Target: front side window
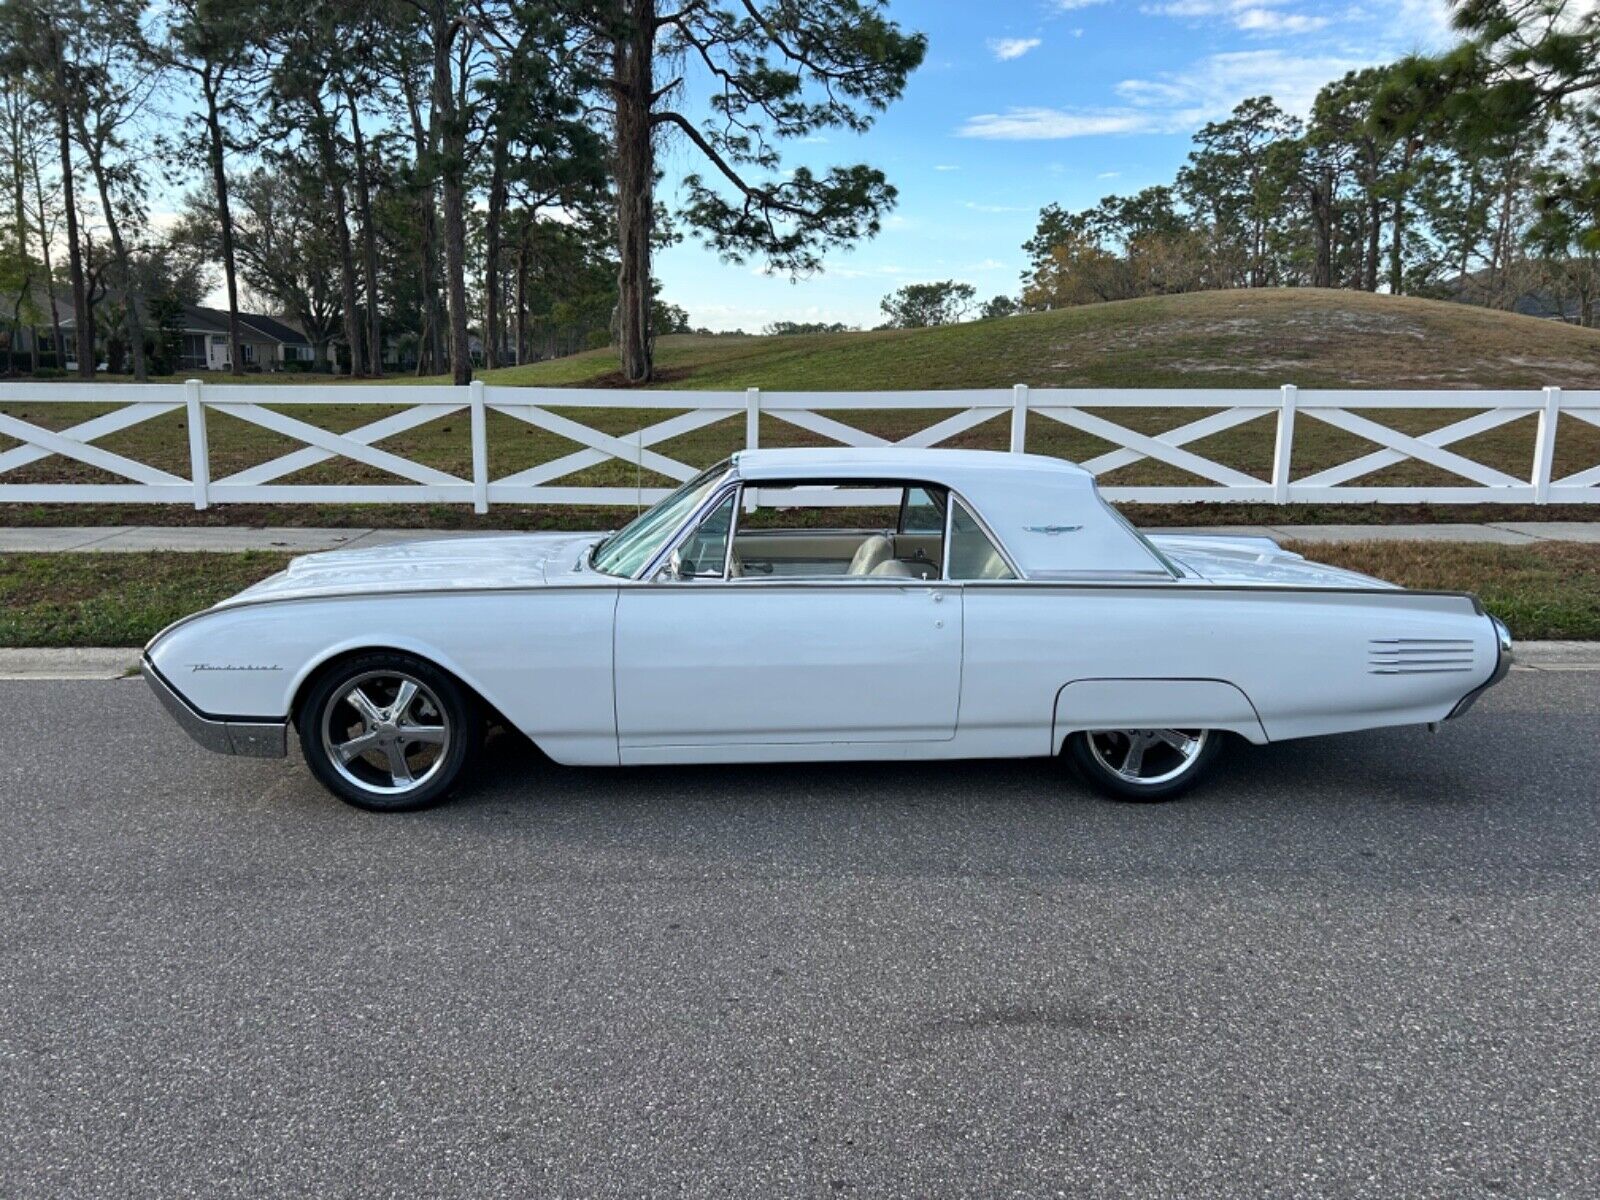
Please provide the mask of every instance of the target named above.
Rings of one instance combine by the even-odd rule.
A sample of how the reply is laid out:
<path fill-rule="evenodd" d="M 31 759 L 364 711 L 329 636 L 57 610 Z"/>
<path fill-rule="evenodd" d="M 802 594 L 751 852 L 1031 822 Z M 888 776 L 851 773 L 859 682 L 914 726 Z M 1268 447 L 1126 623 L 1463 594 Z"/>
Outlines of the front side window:
<path fill-rule="evenodd" d="M 728 540 L 731 533 L 735 509 L 736 495 L 731 493 L 712 510 L 676 551 L 668 568 L 669 576 L 679 579 L 720 579 L 724 577 L 727 559 Z"/>
<path fill-rule="evenodd" d="M 949 577 L 953 580 L 1008 580 L 1016 577 L 997 547 L 974 516 L 958 498 L 951 497 L 951 509 L 949 547 Z"/>
<path fill-rule="evenodd" d="M 591 555 L 591 566 L 603 573 L 630 578 L 637 574 L 656 554 L 696 508 L 708 498 L 710 492 L 729 468 L 724 461 L 695 477 L 596 546 Z"/>

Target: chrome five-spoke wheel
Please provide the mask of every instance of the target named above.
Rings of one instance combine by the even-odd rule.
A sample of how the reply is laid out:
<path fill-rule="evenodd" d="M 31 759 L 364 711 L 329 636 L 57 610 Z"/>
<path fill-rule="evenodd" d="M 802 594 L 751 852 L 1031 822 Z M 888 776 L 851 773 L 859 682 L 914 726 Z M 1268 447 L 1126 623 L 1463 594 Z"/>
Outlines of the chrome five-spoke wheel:
<path fill-rule="evenodd" d="M 1103 792 L 1122 799 L 1153 800 L 1172 798 L 1194 784 L 1220 748 L 1220 736 L 1213 730 L 1164 728 L 1077 732 L 1068 741 L 1067 751 L 1089 782 Z"/>
<path fill-rule="evenodd" d="M 434 693 L 422 681 L 400 672 L 370 671 L 353 679 L 325 706 L 322 727 L 323 745 L 335 770 L 360 788 L 390 795 L 403 795 L 426 785 L 445 763 L 451 737 L 450 723 Z"/>
<path fill-rule="evenodd" d="M 298 723 L 303 752 L 317 777 L 340 797 L 360 807 L 390 811 L 423 808 L 443 798 L 455 783 L 470 751 L 482 737 L 474 698 L 449 676 L 424 660 L 396 652 L 370 652 L 340 662 L 314 681 L 301 705 Z"/>

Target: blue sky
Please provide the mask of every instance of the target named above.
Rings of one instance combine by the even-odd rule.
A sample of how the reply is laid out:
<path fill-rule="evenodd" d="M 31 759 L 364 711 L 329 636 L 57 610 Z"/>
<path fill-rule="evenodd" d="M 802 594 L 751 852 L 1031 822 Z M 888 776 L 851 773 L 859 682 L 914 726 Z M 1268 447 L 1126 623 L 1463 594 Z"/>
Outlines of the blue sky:
<path fill-rule="evenodd" d="M 756 331 L 773 320 L 839 321 L 868 327 L 880 322 L 879 297 L 905 283 L 950 278 L 971 282 L 982 297 L 1017 292 L 1026 240 L 1044 203 L 1087 207 L 1103 196 L 1168 181 L 1185 157 L 1193 131 L 1250 95 L 1269 94 L 1302 116 L 1321 84 L 1351 69 L 1450 44 L 1446 0 L 1028 0 L 892 0 L 891 12 L 902 25 L 928 34 L 929 54 L 902 97 L 864 137 L 837 133 L 786 148 L 786 165 L 866 161 L 882 168 L 900 191 L 899 205 L 876 240 L 828 257 L 825 272 L 796 282 L 763 274 L 758 264 L 725 264 L 690 238 L 656 257 L 665 298 L 686 308 L 695 325 Z M 690 147 L 667 145 L 661 156 L 670 183 L 698 167 Z"/>

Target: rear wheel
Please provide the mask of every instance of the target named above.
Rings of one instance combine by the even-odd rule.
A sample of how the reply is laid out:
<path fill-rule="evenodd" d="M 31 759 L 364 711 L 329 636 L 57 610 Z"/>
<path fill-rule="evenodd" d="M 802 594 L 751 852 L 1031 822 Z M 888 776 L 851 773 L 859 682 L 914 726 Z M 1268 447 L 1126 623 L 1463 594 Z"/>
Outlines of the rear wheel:
<path fill-rule="evenodd" d="M 1074 733 L 1067 739 L 1066 752 L 1082 775 L 1094 788 L 1113 798 L 1134 801 L 1160 801 L 1176 798 L 1200 781 L 1221 749 L 1221 735 L 1215 730 L 1192 729 L 1141 729 Z"/>
<path fill-rule="evenodd" d="M 374 811 L 412 811 L 436 804 L 451 794 L 482 737 L 481 719 L 474 698 L 449 676 L 423 659 L 397 652 L 371 652 L 344 660 L 315 682 L 301 706 L 297 724 L 303 752 L 312 771 L 329 790 L 350 804 Z"/>

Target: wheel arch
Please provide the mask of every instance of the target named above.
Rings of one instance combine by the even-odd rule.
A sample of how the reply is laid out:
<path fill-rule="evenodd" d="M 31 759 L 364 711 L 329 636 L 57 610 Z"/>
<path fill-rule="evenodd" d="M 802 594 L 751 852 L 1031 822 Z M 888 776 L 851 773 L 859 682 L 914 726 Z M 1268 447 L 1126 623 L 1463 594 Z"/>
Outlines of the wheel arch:
<path fill-rule="evenodd" d="M 291 684 L 288 720 L 291 725 L 297 725 L 305 698 L 317 682 L 345 661 L 367 654 L 384 653 L 404 654 L 421 660 L 447 675 L 470 694 L 480 707 L 486 724 L 509 725 L 499 707 L 476 680 L 447 655 L 428 645 L 405 638 L 392 638 L 378 641 L 353 640 L 333 647 L 308 662 Z"/>
<path fill-rule="evenodd" d="M 1099 677 L 1074 680 L 1058 689 L 1053 707 L 1051 753 L 1059 754 L 1072 733 L 1145 728 L 1203 728 L 1236 734 L 1257 745 L 1269 741 L 1256 707 L 1244 690 L 1230 681 L 1209 678 Z"/>

